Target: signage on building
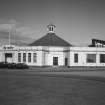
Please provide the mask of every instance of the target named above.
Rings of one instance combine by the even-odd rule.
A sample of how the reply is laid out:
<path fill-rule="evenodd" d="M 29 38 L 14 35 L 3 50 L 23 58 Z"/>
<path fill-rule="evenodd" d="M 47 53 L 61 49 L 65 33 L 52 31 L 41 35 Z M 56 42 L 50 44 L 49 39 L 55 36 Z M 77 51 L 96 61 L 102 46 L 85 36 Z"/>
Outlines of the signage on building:
<path fill-rule="evenodd" d="M 9 46 L 11 45 L 7 46 L 6 45 L 2 47 L 4 50 L 13 50 L 14 48 L 14 46 Z"/>

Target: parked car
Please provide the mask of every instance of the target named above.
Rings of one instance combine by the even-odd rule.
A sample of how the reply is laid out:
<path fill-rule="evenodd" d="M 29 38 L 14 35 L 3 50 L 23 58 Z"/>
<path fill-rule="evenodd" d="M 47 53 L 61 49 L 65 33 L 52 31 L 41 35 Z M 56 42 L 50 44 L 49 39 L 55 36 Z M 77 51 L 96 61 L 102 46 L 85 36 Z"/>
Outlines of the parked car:
<path fill-rule="evenodd" d="M 15 69 L 16 67 L 16 63 L 7 63 L 7 68 L 10 69 Z"/>
<path fill-rule="evenodd" d="M 27 65 L 24 63 L 17 63 L 16 66 L 17 69 L 28 69 L 29 68 L 28 65 Z"/>
<path fill-rule="evenodd" d="M 29 67 L 27 64 L 23 63 L 12 63 L 0 62 L 0 68 L 4 68 L 13 69 L 28 69 Z"/>
<path fill-rule="evenodd" d="M 5 62 L 0 62 L 0 68 L 6 68 Z"/>

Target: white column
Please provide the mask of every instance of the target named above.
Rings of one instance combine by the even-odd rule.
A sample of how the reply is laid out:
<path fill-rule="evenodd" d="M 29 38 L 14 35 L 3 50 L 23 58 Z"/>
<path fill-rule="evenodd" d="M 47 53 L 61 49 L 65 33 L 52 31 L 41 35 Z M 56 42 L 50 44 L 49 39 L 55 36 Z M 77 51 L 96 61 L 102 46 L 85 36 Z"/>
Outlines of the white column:
<path fill-rule="evenodd" d="M 32 52 L 31 55 L 31 64 L 33 64 L 33 53 L 35 52 Z"/>
<path fill-rule="evenodd" d="M 96 53 L 96 66 L 99 66 L 100 64 L 100 58 L 99 53 Z"/>

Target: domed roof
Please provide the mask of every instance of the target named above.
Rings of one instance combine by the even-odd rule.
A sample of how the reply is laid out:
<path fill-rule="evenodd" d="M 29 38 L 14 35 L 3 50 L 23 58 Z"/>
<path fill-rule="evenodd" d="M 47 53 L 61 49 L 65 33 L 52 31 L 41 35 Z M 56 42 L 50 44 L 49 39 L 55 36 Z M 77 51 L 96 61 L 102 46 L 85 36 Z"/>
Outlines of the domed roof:
<path fill-rule="evenodd" d="M 61 38 L 59 37 L 54 33 L 46 33 L 48 34 L 44 36 L 30 44 L 28 45 L 33 46 L 71 46 L 71 44 L 70 44 Z"/>

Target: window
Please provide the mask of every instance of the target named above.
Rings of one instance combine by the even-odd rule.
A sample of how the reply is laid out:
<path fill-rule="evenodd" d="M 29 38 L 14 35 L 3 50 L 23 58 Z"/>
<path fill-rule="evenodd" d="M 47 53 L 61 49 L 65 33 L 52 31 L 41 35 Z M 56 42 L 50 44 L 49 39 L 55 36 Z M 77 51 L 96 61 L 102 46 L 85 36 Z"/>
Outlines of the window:
<path fill-rule="evenodd" d="M 78 54 L 76 54 L 78 53 L 74 54 L 74 62 L 77 63 L 78 63 Z"/>
<path fill-rule="evenodd" d="M 21 53 L 18 53 L 18 62 L 21 62 Z"/>
<path fill-rule="evenodd" d="M 31 53 L 28 53 L 28 62 L 31 62 Z"/>
<path fill-rule="evenodd" d="M 52 31 L 52 27 L 49 27 L 49 31 Z"/>
<path fill-rule="evenodd" d="M 96 54 L 87 54 L 87 63 L 96 63 Z"/>
<path fill-rule="evenodd" d="M 105 54 L 100 54 L 100 63 L 105 63 Z"/>
<path fill-rule="evenodd" d="M 35 53 L 33 53 L 33 62 L 37 62 L 37 54 Z"/>
<path fill-rule="evenodd" d="M 53 65 L 57 66 L 58 64 L 58 57 L 53 57 Z"/>
<path fill-rule="evenodd" d="M 23 53 L 23 62 L 26 62 L 26 53 Z"/>

